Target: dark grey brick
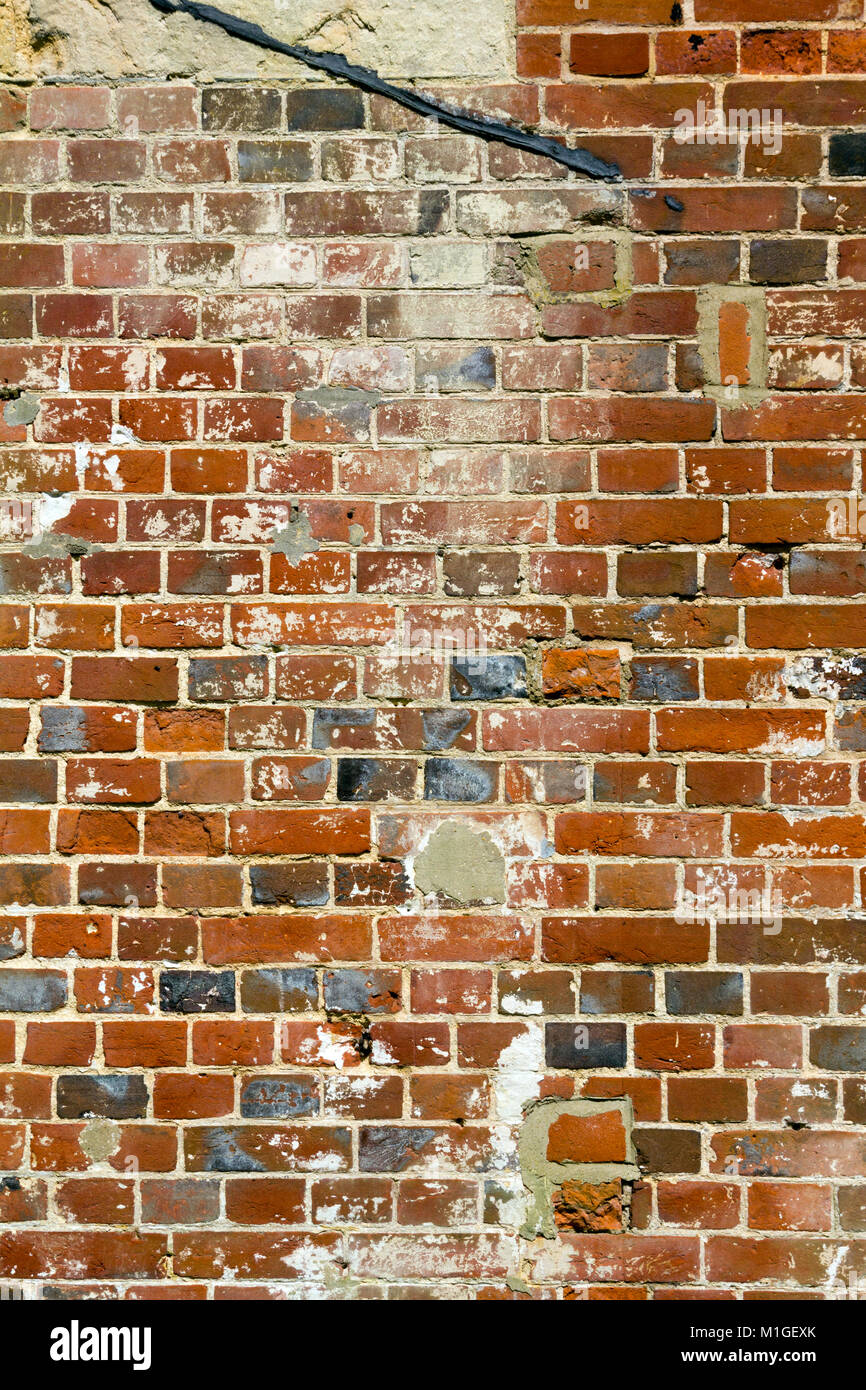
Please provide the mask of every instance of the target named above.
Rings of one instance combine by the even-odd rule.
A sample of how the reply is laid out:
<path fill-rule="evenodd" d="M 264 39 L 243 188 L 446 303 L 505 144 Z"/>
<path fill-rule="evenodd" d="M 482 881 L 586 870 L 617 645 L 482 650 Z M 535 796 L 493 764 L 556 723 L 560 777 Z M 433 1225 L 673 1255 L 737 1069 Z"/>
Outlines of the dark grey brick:
<path fill-rule="evenodd" d="M 679 702 L 699 699 L 698 662 L 691 658 L 636 658 L 632 660 L 630 695 L 632 699 L 650 702 Z"/>
<path fill-rule="evenodd" d="M 211 1181 L 196 1178 L 146 1179 L 141 1183 L 142 1220 L 143 1224 L 166 1225 L 199 1225 L 208 1224 L 219 1219 L 220 1185 L 216 1180 Z"/>
<path fill-rule="evenodd" d="M 750 280 L 754 283 L 776 285 L 807 283 L 825 280 L 827 271 L 827 240 L 805 239 L 791 240 L 757 240 L 752 242 L 750 248 Z"/>
<path fill-rule="evenodd" d="M 441 751 L 452 746 L 471 722 L 472 715 L 465 711 L 446 709 L 423 709 L 422 713 L 423 746 L 425 751 L 432 752 Z"/>
<path fill-rule="evenodd" d="M 57 763 L 53 760 L 15 758 L 0 760 L 0 802 L 24 804 L 51 804 L 57 800 Z"/>
<path fill-rule="evenodd" d="M 247 557 L 244 552 L 228 551 L 224 552 L 202 552 L 191 569 L 181 571 L 171 570 L 169 577 L 169 588 L 173 594 L 204 595 L 229 594 L 235 592 L 233 588 L 239 564 L 243 565 Z M 253 670 L 261 669 L 262 658 L 254 658 Z"/>
<path fill-rule="evenodd" d="M 323 979 L 325 1008 L 329 1011 L 362 1014 L 395 1012 L 400 1000 L 400 972 L 395 970 L 340 969 L 325 971 Z"/>
<path fill-rule="evenodd" d="M 866 1071 L 866 1026 L 840 1025 L 825 1025 L 810 1030 L 810 1059 L 813 1065 L 825 1070 L 860 1072 Z"/>
<path fill-rule="evenodd" d="M 427 760 L 425 765 L 424 786 L 424 799 L 466 802 L 488 802 L 496 797 L 498 777 L 498 765 L 457 759 L 436 758 Z"/>
<path fill-rule="evenodd" d="M 327 399 L 323 390 L 296 393 L 293 407 L 293 420 L 298 427 L 303 427 L 306 437 L 316 437 L 311 432 L 321 427 L 336 432 L 339 427 L 345 437 L 360 441 L 370 440 L 371 404 L 360 392 L 327 388 Z"/>
<path fill-rule="evenodd" d="M 249 1077 L 243 1085 L 241 1092 L 241 1115 L 245 1118 L 289 1118 L 318 1114 L 320 1108 L 317 1083 L 313 1077 L 297 1075 Z"/>
<path fill-rule="evenodd" d="M 75 1119 L 92 1116 L 122 1120 L 145 1117 L 147 1112 L 148 1092 L 144 1077 L 134 1075 L 70 1075 L 58 1077 L 57 1086 L 57 1114 L 59 1119 Z"/>
<path fill-rule="evenodd" d="M 314 714 L 312 738 L 312 748 L 317 749 L 326 749 L 332 746 L 333 729 L 342 728 L 366 727 L 375 724 L 376 709 L 317 709 Z"/>
<path fill-rule="evenodd" d="M 180 970 L 176 971 L 163 971 L 160 980 L 160 1006 L 162 1011 L 180 1013 L 233 1012 L 235 1005 L 235 977 L 232 971 L 222 972 Z"/>
<path fill-rule="evenodd" d="M 413 798 L 416 776 L 416 765 L 414 760 L 399 759 L 341 758 L 337 765 L 337 797 L 339 801 L 379 801 L 391 798 L 405 800 Z"/>
<path fill-rule="evenodd" d="M 467 553 L 445 551 L 443 559 L 443 586 L 446 594 L 453 597 L 486 598 L 516 594 L 520 588 L 520 558 L 518 554 L 501 551 L 474 551 Z M 484 658 L 480 653 L 475 664 L 480 665 Z"/>
<path fill-rule="evenodd" d="M 526 698 L 526 665 L 524 656 L 505 654 L 486 654 L 475 659 L 467 658 L 454 659 L 451 666 L 450 693 L 452 700 L 461 701 L 468 700 L 489 701 Z"/>
<path fill-rule="evenodd" d="M 666 1008 L 668 1013 L 676 1016 L 706 1014 L 741 1015 L 743 1011 L 743 979 L 742 974 L 731 972 L 668 971 L 665 977 Z"/>
<path fill-rule="evenodd" d="M 626 1025 L 621 1023 L 591 1023 L 587 1024 L 550 1023 L 545 1026 L 547 1066 L 583 1070 L 594 1068 L 620 1068 L 626 1066 Z"/>
<path fill-rule="evenodd" d="M 24 929 L 15 918 L 11 918 L 0 922 L 0 962 L 17 959 L 26 954 L 26 942 Z"/>
<path fill-rule="evenodd" d="M 267 693 L 267 657 L 251 655 L 237 658 L 191 658 L 189 664 L 189 699 L 199 702 L 204 701 L 222 702 L 265 697 Z M 256 687 L 251 689 L 251 676 L 255 679 Z"/>
<path fill-rule="evenodd" d="M 635 1128 L 632 1135 L 639 1164 L 643 1171 L 651 1173 L 699 1173 L 701 1169 L 701 1133 L 694 1129 L 646 1128 Z"/>
<path fill-rule="evenodd" d="M 150 907 L 157 904 L 157 865 L 103 862 L 81 864 L 78 877 L 79 902 L 85 906 L 129 907 L 134 904 L 139 907 Z"/>
<path fill-rule="evenodd" d="M 41 713 L 41 728 L 38 741 L 39 752 L 87 752 L 86 711 L 81 707 L 66 707 L 44 706 Z"/>
<path fill-rule="evenodd" d="M 633 805 L 654 804 L 661 802 L 674 802 L 676 794 L 676 767 L 668 764 L 652 776 L 645 779 L 650 785 L 640 786 L 642 778 L 626 765 L 608 761 L 603 764 L 596 764 L 593 770 L 593 798 L 597 803 L 626 802 Z"/>
<path fill-rule="evenodd" d="M 862 706 L 858 708 L 840 709 L 836 717 L 836 736 L 837 746 L 841 751 L 861 752 L 866 751 L 866 713 Z"/>
<path fill-rule="evenodd" d="M 279 128 L 281 117 L 280 92 L 275 89 L 244 87 L 219 87 L 207 88 L 202 91 L 202 128 L 206 131 L 239 131 L 243 132 L 275 130 Z"/>
<path fill-rule="evenodd" d="M 359 1169 L 363 1172 L 395 1172 L 405 1170 L 420 1155 L 436 1136 L 436 1130 L 420 1127 L 362 1127 L 359 1137 Z"/>
<path fill-rule="evenodd" d="M 447 189 L 423 189 L 419 195 L 416 229 L 418 235 L 432 235 L 445 229 L 448 223 L 449 209 L 449 194 Z"/>
<path fill-rule="evenodd" d="M 312 907 L 326 905 L 329 899 L 328 870 L 326 864 L 312 862 L 292 864 L 262 864 L 249 866 L 253 904 L 271 906 L 286 905 Z"/>
<path fill-rule="evenodd" d="M 831 133 L 829 144 L 829 170 L 831 177 L 866 177 L 866 132 L 857 131 Z"/>
<path fill-rule="evenodd" d="M 67 981 L 64 973 L 56 970 L 10 970 L 0 970 L 0 1012 L 50 1012 L 63 1008 L 67 1001 Z"/>
<path fill-rule="evenodd" d="M 668 241 L 665 246 L 666 260 L 665 283 L 679 285 L 726 284 L 738 278 L 740 254 L 739 244 L 735 241 L 713 241 L 702 239 L 698 241 Z"/>
<path fill-rule="evenodd" d="M 288 1171 L 312 1167 L 316 1163 L 297 1158 L 284 1146 L 274 1147 L 274 1130 L 268 1126 L 228 1124 L 206 1128 L 194 1127 L 188 1130 L 185 1139 L 187 1171 L 262 1172 Z M 347 1168 L 351 1157 L 351 1132 L 346 1128 L 320 1128 L 312 1126 L 308 1132 L 310 1147 L 314 1153 L 317 1135 L 321 1135 L 322 1153 L 335 1160 L 334 1167 Z M 260 1151 L 266 1155 L 265 1160 L 259 1157 Z"/>
<path fill-rule="evenodd" d="M 441 352 L 427 354 L 423 349 L 418 349 L 416 355 L 416 381 L 418 390 L 423 390 L 432 381 L 440 391 L 463 391 L 473 388 L 491 390 L 495 388 L 495 356 L 490 346 L 481 346 L 461 356 L 454 355 L 450 360 L 443 360 Z"/>
<path fill-rule="evenodd" d="M 71 569 L 68 557 L 39 557 L 21 553 L 0 556 L 0 595 L 22 594 L 69 594 L 72 590 Z"/>
<path fill-rule="evenodd" d="M 195 1171 L 215 1172 L 266 1172 L 269 1168 L 256 1154 L 245 1152 L 243 1145 L 249 1139 L 243 1127 L 236 1126 L 231 1128 L 218 1127 L 198 1129 L 191 1132 L 191 1140 L 195 1145 L 195 1164 L 191 1165 L 187 1154 L 188 1168 L 193 1167 Z"/>
<path fill-rule="evenodd" d="M 373 908 L 397 906 L 408 901 L 412 894 L 408 876 L 400 864 L 380 862 L 334 863 L 334 900 L 336 905 Z"/>
<path fill-rule="evenodd" d="M 584 970 L 581 976 L 579 1015 L 603 1015 L 652 1012 L 654 1004 L 654 974 L 652 970 L 632 970 L 615 972 Z M 564 986 L 562 1007 L 545 1011 L 568 1014 L 574 1010 L 569 1003 L 570 990 Z M 502 984 L 503 977 L 500 973 L 500 989 Z"/>
<path fill-rule="evenodd" d="M 365 119 L 363 98 L 360 91 L 336 88 L 322 88 L 291 91 L 286 93 L 287 115 L 287 127 L 289 131 L 304 131 L 323 132 L 344 129 L 363 129 Z"/>

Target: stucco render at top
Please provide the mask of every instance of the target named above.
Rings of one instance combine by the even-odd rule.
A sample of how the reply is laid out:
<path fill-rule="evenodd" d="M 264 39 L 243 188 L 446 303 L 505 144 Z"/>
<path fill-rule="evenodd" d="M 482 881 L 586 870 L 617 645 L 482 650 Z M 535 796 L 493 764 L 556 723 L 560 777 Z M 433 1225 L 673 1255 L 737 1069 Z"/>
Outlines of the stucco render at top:
<path fill-rule="evenodd" d="M 856 1297 L 866 1269 L 866 957 L 862 889 L 866 852 L 863 436 L 866 431 L 866 31 L 861 0 L 525 0 L 454 4 L 375 0 L 351 6 L 225 0 L 221 8 L 285 43 L 336 54 L 441 107 L 440 120 L 146 0 L 0 0 L 0 1286 L 56 1298 L 820 1301 Z M 514 146 L 526 132 L 556 144 L 551 156 Z M 568 167 L 557 151 L 586 151 L 587 173 Z M 458 126 L 465 115 L 487 122 L 480 139 Z"/>
<path fill-rule="evenodd" d="M 122 78 L 165 75 L 229 79 L 263 77 L 305 80 L 303 69 L 212 29 L 205 36 L 200 22 L 182 14 L 167 20 L 143 0 L 10 0 L 4 0 L 13 15 L 10 71 L 15 77 L 56 73 Z M 512 7 L 506 0 L 482 0 L 472 11 L 471 24 L 461 20 L 444 0 L 366 0 L 343 6 L 285 0 L 230 0 L 218 8 L 256 25 L 286 43 L 307 43 L 321 51 L 338 51 L 351 61 L 376 69 L 389 76 L 508 81 L 514 70 L 514 23 Z"/>

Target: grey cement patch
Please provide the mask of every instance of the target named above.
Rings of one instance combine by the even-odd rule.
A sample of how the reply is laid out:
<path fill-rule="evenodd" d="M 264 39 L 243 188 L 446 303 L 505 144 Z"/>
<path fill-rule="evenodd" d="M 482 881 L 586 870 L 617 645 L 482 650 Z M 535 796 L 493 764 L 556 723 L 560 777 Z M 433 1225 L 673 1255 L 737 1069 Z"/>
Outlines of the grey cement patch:
<path fill-rule="evenodd" d="M 291 564 L 297 564 L 306 554 L 313 553 L 319 549 L 319 542 L 312 536 L 310 519 L 298 506 L 292 506 L 290 519 L 286 527 L 276 533 L 273 539 L 272 548 L 275 552 L 285 554 Z"/>
<path fill-rule="evenodd" d="M 501 903 L 505 901 L 505 859 L 487 832 L 478 830 L 453 819 L 437 827 L 424 849 L 415 859 L 414 872 L 416 886 L 424 894 L 441 894 L 461 904 L 480 903 Z"/>
<path fill-rule="evenodd" d="M 6 424 L 12 428 L 30 425 L 38 416 L 41 406 L 40 398 L 28 393 L 24 393 L 16 398 L 6 402 L 3 409 L 3 417 Z"/>
<path fill-rule="evenodd" d="M 102 1118 L 93 1118 L 85 1126 L 81 1133 L 79 1140 L 80 1147 L 90 1163 L 97 1164 L 103 1162 L 116 1153 L 120 1145 L 122 1130 L 113 1120 Z"/>
<path fill-rule="evenodd" d="M 766 321 L 766 301 L 763 289 L 755 287 L 706 285 L 698 288 L 697 296 L 698 314 L 698 344 L 705 375 L 704 393 L 725 407 L 735 409 L 741 406 L 757 404 L 767 396 L 768 354 Z M 744 305 L 748 311 L 748 330 L 750 335 L 749 382 L 745 385 L 721 379 L 719 340 L 719 311 L 723 304 L 734 302 Z"/>

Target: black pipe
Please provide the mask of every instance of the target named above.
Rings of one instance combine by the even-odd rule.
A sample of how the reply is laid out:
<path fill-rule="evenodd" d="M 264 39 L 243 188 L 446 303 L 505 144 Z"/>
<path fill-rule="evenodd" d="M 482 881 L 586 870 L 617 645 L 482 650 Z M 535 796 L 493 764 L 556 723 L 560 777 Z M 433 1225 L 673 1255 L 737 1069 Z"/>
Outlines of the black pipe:
<path fill-rule="evenodd" d="M 395 86 L 381 79 L 375 71 L 350 63 L 341 54 L 316 52 L 304 46 L 285 43 L 266 33 L 261 27 L 196 0 L 149 0 L 155 8 L 164 14 L 184 14 L 215 25 L 234 37 L 287 56 L 369 92 L 386 97 L 423 116 L 482 139 L 498 141 L 550 159 L 595 179 L 614 181 L 621 178 L 621 171 L 616 164 L 603 160 L 583 148 L 572 149 L 554 139 L 527 132 L 505 123 L 451 109 L 447 106 L 410 90 Z"/>

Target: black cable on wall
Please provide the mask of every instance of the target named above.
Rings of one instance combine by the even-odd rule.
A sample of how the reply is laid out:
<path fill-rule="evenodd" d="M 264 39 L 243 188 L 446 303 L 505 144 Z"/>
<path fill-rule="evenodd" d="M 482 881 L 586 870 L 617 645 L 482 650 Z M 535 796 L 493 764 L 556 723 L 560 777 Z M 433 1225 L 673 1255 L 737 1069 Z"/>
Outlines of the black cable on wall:
<path fill-rule="evenodd" d="M 268 34 L 259 26 L 196 0 L 149 0 L 155 8 L 164 14 L 186 14 L 194 18 L 217 26 L 233 37 L 282 54 L 369 92 L 383 96 L 423 116 L 482 139 L 500 142 L 552 160 L 593 179 L 611 181 L 621 179 L 620 167 L 581 148 L 570 148 L 555 139 L 524 131 L 506 123 L 460 111 L 410 90 L 385 82 L 375 71 L 351 63 L 341 54 L 317 52 L 301 45 L 288 44 Z"/>

